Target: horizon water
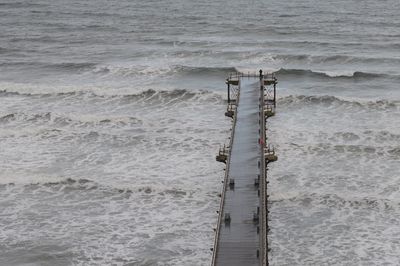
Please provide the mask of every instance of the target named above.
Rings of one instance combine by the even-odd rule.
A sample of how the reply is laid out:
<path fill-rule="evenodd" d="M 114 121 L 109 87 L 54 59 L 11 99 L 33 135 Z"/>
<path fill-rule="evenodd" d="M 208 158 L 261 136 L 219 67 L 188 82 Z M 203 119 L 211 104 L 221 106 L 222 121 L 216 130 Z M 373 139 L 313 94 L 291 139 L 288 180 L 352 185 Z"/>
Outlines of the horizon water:
<path fill-rule="evenodd" d="M 378 1 L 321 1 L 309 0 L 288 2 L 270 1 L 187 1 L 179 0 L 157 1 L 101 1 L 0 0 L 0 265 L 210 265 L 214 235 L 224 166 L 214 161 L 218 148 L 229 140 L 231 122 L 224 114 L 226 102 L 225 78 L 231 71 L 255 72 L 259 69 L 277 74 L 278 82 L 277 115 L 267 121 L 269 143 L 275 146 L 279 160 L 269 166 L 270 220 L 270 265 L 399 265 L 400 239 L 400 89 L 400 2 L 394 0 Z"/>

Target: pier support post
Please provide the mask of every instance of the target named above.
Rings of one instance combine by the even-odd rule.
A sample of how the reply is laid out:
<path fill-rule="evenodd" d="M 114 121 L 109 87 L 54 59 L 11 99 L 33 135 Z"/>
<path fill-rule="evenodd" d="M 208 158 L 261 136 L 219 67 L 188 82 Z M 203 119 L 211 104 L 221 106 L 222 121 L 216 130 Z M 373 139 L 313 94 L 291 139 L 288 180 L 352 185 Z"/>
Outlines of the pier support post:
<path fill-rule="evenodd" d="M 230 102 L 230 85 L 228 81 L 227 83 L 227 91 L 228 105 Z"/>
<path fill-rule="evenodd" d="M 274 99 L 273 97 L 274 104 L 274 108 L 276 108 L 276 81 L 275 79 L 274 86 Z"/>

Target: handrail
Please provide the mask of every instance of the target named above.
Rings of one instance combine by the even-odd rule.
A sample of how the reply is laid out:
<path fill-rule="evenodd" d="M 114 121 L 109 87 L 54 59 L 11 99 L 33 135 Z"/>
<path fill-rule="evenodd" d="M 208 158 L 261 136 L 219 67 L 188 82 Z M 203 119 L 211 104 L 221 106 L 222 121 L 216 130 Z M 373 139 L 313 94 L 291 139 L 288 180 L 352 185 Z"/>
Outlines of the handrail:
<path fill-rule="evenodd" d="M 217 226 L 215 233 L 213 252 L 213 254 L 211 264 L 213 266 L 215 266 L 218 247 L 218 242 L 220 230 L 220 227 L 222 219 L 224 204 L 226 187 L 229 182 L 229 174 L 231 153 L 234 136 L 235 132 L 237 116 L 237 112 L 236 110 L 233 120 L 231 138 L 230 137 L 229 148 L 228 157 L 226 163 L 226 169 L 225 173 L 223 186 L 221 196 Z M 236 109 L 239 103 L 240 87 L 240 81 L 239 81 L 237 98 L 236 99 Z"/>
<path fill-rule="evenodd" d="M 240 72 L 232 72 L 230 73 L 229 74 L 229 79 L 237 79 L 245 77 L 250 78 L 259 78 L 260 76 L 260 74 L 256 72 L 246 72 L 248 73 Z M 268 80 L 273 79 L 271 80 L 276 80 L 275 73 L 271 72 L 272 73 L 264 73 L 263 76 L 264 80 Z"/>
<path fill-rule="evenodd" d="M 265 108 L 264 93 L 264 77 L 260 75 L 260 108 L 259 112 L 260 116 L 260 147 L 261 153 L 260 176 L 259 186 L 260 188 L 260 223 L 261 227 L 260 234 L 260 266 L 269 266 L 268 257 L 268 241 L 267 237 L 268 231 L 268 203 L 267 199 L 266 166 L 265 156 L 264 152 L 266 141 L 265 115 L 264 108 Z"/>

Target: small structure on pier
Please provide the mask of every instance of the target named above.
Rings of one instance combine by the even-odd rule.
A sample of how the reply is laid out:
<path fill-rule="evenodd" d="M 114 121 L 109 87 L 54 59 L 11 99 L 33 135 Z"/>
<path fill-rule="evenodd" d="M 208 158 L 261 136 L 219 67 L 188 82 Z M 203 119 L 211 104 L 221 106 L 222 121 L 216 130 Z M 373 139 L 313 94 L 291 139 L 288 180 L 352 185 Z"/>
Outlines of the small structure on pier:
<path fill-rule="evenodd" d="M 277 78 L 272 74 L 269 75 L 267 74 L 263 81 L 261 85 L 264 92 L 264 112 L 267 119 L 275 114 L 276 102 L 276 94 Z"/>
<path fill-rule="evenodd" d="M 230 74 L 225 83 L 227 84 L 227 96 L 228 105 L 232 103 L 235 104 L 238 98 L 240 81 L 240 73 L 233 73 L 235 74 Z"/>
<path fill-rule="evenodd" d="M 227 111 L 225 112 L 225 116 L 232 118 L 233 118 L 236 110 L 237 101 L 239 94 L 240 77 L 236 74 L 232 74 L 226 79 L 227 89 L 227 102 L 228 100 Z"/>
<path fill-rule="evenodd" d="M 216 155 L 216 159 L 219 163 L 220 162 L 226 163 L 228 155 L 228 152 L 224 144 L 223 148 L 220 148 L 217 157 Z"/>

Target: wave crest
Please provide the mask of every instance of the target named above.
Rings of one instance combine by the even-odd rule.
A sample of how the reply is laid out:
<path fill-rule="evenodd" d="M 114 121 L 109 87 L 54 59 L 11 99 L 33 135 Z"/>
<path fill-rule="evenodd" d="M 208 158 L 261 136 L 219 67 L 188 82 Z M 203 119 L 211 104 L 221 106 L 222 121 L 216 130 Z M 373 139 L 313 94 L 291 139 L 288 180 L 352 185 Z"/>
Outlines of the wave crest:
<path fill-rule="evenodd" d="M 304 194 L 294 195 L 289 195 L 289 197 L 271 197 L 271 204 L 284 201 L 297 202 L 302 205 L 321 205 L 337 209 L 345 209 L 349 208 L 354 209 L 376 209 L 380 210 L 399 209 L 400 203 L 392 200 L 379 198 L 361 197 L 350 197 L 343 195 L 331 194 L 305 193 Z"/>
<path fill-rule="evenodd" d="M 311 78 L 328 79 L 365 79 L 388 78 L 400 78 L 397 76 L 391 76 L 387 74 L 375 73 L 371 73 L 359 71 L 338 72 L 332 71 L 317 71 L 306 69 L 288 69 L 282 68 L 274 73 L 281 76 L 307 77 Z"/>
<path fill-rule="evenodd" d="M 213 102 L 221 102 L 223 98 L 222 94 L 205 90 L 201 90 L 193 91 L 184 89 L 162 90 L 146 89 L 148 90 L 137 91 L 133 93 L 110 93 L 105 90 L 105 95 L 96 91 L 84 90 L 75 90 L 63 92 L 25 92 L 26 88 L 21 90 L 18 87 L 11 90 L 0 90 L 0 97 L 10 97 L 14 96 L 31 97 L 40 97 L 38 98 L 53 97 L 59 98 L 68 97 L 74 97 L 78 99 L 94 98 L 103 99 L 119 99 L 124 102 L 137 101 L 144 101 L 154 103 L 167 103 L 172 101 L 179 102 L 189 101 L 198 102 L 206 101 Z"/>
<path fill-rule="evenodd" d="M 362 101 L 340 99 L 340 98 L 334 96 L 326 95 L 319 96 L 313 95 L 291 95 L 278 99 L 278 104 L 287 105 L 303 104 L 305 105 L 314 104 L 335 105 L 339 106 L 343 105 L 355 107 L 364 107 L 372 109 L 377 109 L 381 110 L 390 109 L 396 109 L 400 108 L 400 101 L 381 100 L 360 102 Z"/>
<path fill-rule="evenodd" d="M 162 186 L 156 185 L 152 186 L 146 185 L 135 185 L 127 187 L 121 186 L 115 186 L 104 184 L 85 178 L 65 178 L 52 181 L 46 180 L 23 184 L 10 182 L 8 183 L 0 183 L 0 189 L 15 188 L 25 189 L 27 188 L 34 191 L 37 190 L 49 189 L 56 192 L 64 191 L 65 192 L 84 191 L 88 192 L 92 191 L 95 193 L 104 193 L 109 196 L 113 196 L 117 194 L 129 197 L 133 194 L 140 194 L 155 197 L 153 196 L 169 197 L 178 199 L 193 195 L 196 191 L 192 190 L 188 190 L 172 186 Z"/>
<path fill-rule="evenodd" d="M 225 77 L 229 73 L 238 71 L 237 69 L 232 67 L 198 67 L 179 65 L 166 66 L 162 67 L 138 66 L 117 66 L 110 65 L 106 66 L 98 66 L 91 71 L 96 74 L 109 74 L 119 76 L 147 76 L 151 77 L 160 76 L 174 75 L 193 76 L 214 76 L 216 75 Z"/>
<path fill-rule="evenodd" d="M 72 126 L 88 127 L 99 126 L 110 126 L 115 127 L 128 125 L 143 124 L 143 122 L 141 119 L 134 117 L 116 117 L 110 116 L 106 117 L 92 116 L 87 115 L 73 116 L 65 116 L 65 115 L 48 112 L 44 113 L 35 114 L 17 113 L 11 113 L 0 117 L 0 124 L 5 124 L 15 122 L 27 122 L 37 124 L 50 124 L 58 126 L 63 126 L 67 125 Z"/>

